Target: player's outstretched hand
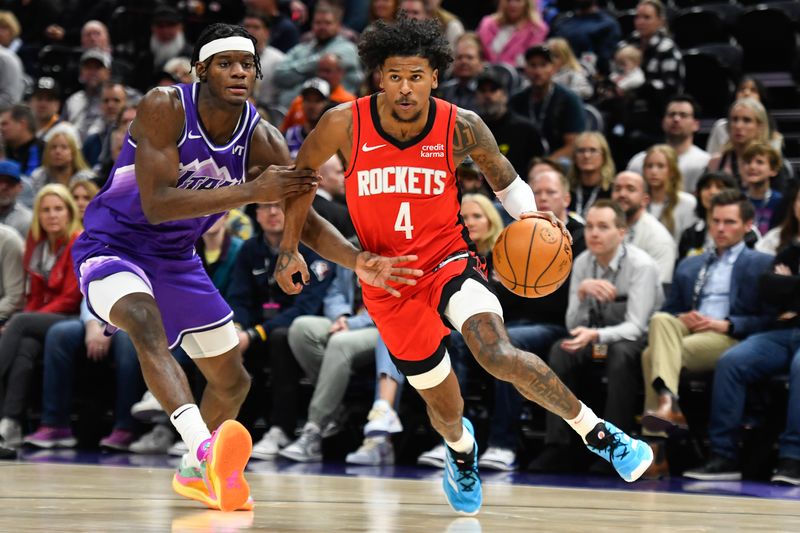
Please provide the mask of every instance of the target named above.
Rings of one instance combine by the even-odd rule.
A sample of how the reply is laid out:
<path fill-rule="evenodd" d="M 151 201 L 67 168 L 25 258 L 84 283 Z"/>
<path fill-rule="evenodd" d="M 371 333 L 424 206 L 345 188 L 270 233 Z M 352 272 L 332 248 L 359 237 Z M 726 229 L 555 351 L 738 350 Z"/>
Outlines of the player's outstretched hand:
<path fill-rule="evenodd" d="M 278 202 L 287 197 L 306 193 L 314 189 L 321 179 L 313 169 L 297 169 L 293 166 L 271 165 L 252 182 L 254 190 L 254 202 Z"/>
<path fill-rule="evenodd" d="M 287 294 L 291 295 L 300 293 L 304 285 L 309 283 L 310 277 L 306 263 L 302 255 L 295 249 L 294 251 L 282 250 L 279 253 L 275 270 L 275 278 L 280 288 Z M 295 283 L 292 278 L 296 272 L 301 272 L 302 283 Z"/>
<path fill-rule="evenodd" d="M 409 285 L 416 285 L 416 279 L 423 274 L 423 270 L 394 266 L 398 264 L 414 261 L 419 258 L 414 255 L 395 257 L 386 257 L 364 251 L 357 255 L 355 273 L 362 282 L 383 289 L 393 296 L 400 297 L 400 292 L 386 283 L 391 282 Z"/>
<path fill-rule="evenodd" d="M 550 223 L 559 228 L 572 245 L 573 242 L 572 237 L 563 221 L 558 218 L 552 211 L 534 211 L 520 214 L 520 219 L 534 218 L 538 218 L 549 221 Z"/>

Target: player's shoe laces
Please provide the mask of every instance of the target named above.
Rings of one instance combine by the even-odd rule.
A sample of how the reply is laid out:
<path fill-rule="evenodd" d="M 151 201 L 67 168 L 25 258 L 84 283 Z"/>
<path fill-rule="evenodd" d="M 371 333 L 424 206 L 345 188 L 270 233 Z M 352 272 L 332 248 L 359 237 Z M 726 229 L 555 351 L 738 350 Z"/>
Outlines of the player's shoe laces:
<path fill-rule="evenodd" d="M 586 436 L 587 448 L 610 463 L 625 481 L 632 482 L 638 479 L 647 469 L 653 461 L 653 453 L 648 444 L 643 441 L 632 438 L 609 422 L 605 421 L 600 423 Z"/>
<path fill-rule="evenodd" d="M 200 464 L 204 482 L 209 494 L 212 499 L 217 501 L 221 510 L 226 511 L 231 511 L 241 508 L 246 502 L 249 496 L 249 487 L 243 475 L 252 450 L 252 440 L 250 434 L 244 426 L 235 420 L 227 420 L 214 432 L 204 451 Z"/>
<path fill-rule="evenodd" d="M 443 479 L 443 488 L 449 504 L 456 512 L 467 515 L 474 515 L 479 512 L 482 502 L 482 490 L 480 477 L 478 471 L 478 447 L 476 442 L 471 453 L 467 454 L 454 453 L 450 448 L 446 446 L 444 474 Z M 468 419 L 463 418 L 464 427 L 474 436 L 473 426 Z"/>
<path fill-rule="evenodd" d="M 202 472 L 199 468 L 191 466 L 184 466 L 181 460 L 181 464 L 173 477 L 172 484 L 173 490 L 180 495 L 200 502 L 212 509 L 219 509 L 218 502 L 211 498 L 203 480 Z M 236 510 L 251 511 L 254 507 L 254 502 L 250 496 L 246 502 Z"/>

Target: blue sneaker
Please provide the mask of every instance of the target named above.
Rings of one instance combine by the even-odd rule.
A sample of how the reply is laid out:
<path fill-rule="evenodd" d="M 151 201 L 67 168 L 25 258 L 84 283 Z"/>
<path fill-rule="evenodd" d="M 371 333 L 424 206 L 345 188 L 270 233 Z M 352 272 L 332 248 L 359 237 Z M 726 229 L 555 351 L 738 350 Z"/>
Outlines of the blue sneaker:
<path fill-rule="evenodd" d="M 482 503 L 482 493 L 481 482 L 478 471 L 478 447 L 476 442 L 473 450 L 471 464 L 459 463 L 453 456 L 452 451 L 445 444 L 445 464 L 443 482 L 443 488 L 449 504 L 456 512 L 470 516 L 478 513 Z M 469 419 L 463 418 L 463 423 L 467 430 L 474 436 L 474 429 Z"/>
<path fill-rule="evenodd" d="M 641 440 L 633 439 L 608 421 L 600 422 L 586 437 L 587 448 L 610 463 L 625 481 L 632 482 L 636 480 L 645 472 L 652 462 L 654 456 L 652 450 L 648 444 Z"/>

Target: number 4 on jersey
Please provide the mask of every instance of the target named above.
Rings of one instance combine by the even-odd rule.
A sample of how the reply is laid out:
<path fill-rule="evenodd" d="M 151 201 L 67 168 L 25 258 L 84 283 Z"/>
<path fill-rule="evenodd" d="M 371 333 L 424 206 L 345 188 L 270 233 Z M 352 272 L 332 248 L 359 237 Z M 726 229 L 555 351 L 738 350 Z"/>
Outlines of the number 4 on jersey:
<path fill-rule="evenodd" d="M 400 205 L 394 227 L 395 231 L 405 232 L 405 238 L 409 240 L 412 239 L 412 232 L 414 227 L 411 223 L 410 210 L 410 206 L 409 202 L 402 202 Z"/>

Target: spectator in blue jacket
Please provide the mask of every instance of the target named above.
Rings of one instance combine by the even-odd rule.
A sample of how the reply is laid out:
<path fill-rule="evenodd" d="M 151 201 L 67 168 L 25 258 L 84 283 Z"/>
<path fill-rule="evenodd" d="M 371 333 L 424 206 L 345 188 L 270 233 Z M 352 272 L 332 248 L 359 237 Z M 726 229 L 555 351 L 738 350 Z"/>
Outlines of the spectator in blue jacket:
<path fill-rule="evenodd" d="M 641 422 L 646 435 L 656 436 L 686 427 L 686 420 L 678 404 L 678 388 L 681 369 L 685 367 L 692 371 L 711 371 L 724 352 L 749 335 L 766 329 L 774 318 L 772 309 L 759 293 L 759 276 L 770 268 L 772 257 L 745 247 L 744 236 L 751 228 L 755 215 L 755 208 L 739 190 L 724 190 L 712 198 L 709 220 L 710 231 L 715 243 L 715 250 L 681 260 L 675 273 L 669 296 L 661 312 L 654 314 L 649 323 L 649 344 L 642 354 L 645 395 L 645 412 Z M 667 474 L 666 456 L 662 452 L 664 441 L 653 440 L 656 457 L 648 475 L 654 477 Z"/>
<path fill-rule="evenodd" d="M 710 456 L 706 464 L 684 473 L 685 477 L 702 480 L 725 481 L 741 480 L 742 474 L 739 458 L 739 440 L 748 389 L 750 385 L 780 374 L 788 374 L 788 402 L 785 428 L 779 439 L 777 468 L 770 480 L 775 483 L 800 485 L 800 250 L 800 244 L 794 241 L 780 251 L 774 261 L 774 272 L 766 272 L 761 279 L 761 295 L 782 312 L 768 331 L 752 335 L 724 353 L 715 370 L 709 426 Z"/>
<path fill-rule="evenodd" d="M 281 428 L 285 434 L 293 434 L 297 423 L 298 387 L 301 371 L 290 349 L 287 338 L 288 329 L 297 316 L 320 314 L 325 294 L 334 277 L 334 266 L 306 247 L 301 246 L 300 250 L 306 261 L 312 280 L 299 295 L 287 295 L 279 287 L 274 277 L 279 245 L 284 230 L 284 215 L 279 203 L 257 204 L 255 212 L 260 232 L 243 244 L 233 270 L 228 295 L 228 301 L 234 313 L 234 320 L 239 329 L 240 344 L 246 366 L 253 376 L 253 385 L 241 413 L 246 423 L 254 421 L 267 400 L 264 382 L 265 367 L 269 366 L 271 371 L 271 407 L 268 422 Z"/>

